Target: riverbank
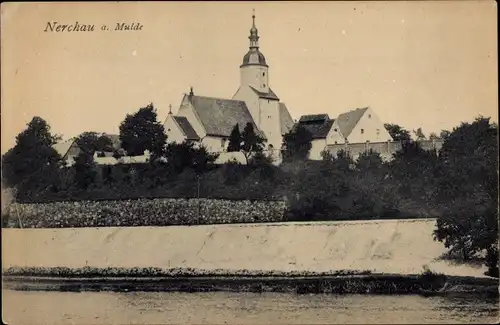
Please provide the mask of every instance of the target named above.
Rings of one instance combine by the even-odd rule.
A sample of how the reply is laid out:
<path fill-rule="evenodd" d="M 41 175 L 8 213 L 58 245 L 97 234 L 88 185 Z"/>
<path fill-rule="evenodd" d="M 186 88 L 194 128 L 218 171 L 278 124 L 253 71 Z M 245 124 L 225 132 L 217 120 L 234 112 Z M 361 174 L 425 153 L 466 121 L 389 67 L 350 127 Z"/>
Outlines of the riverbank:
<path fill-rule="evenodd" d="M 443 244 L 433 240 L 432 233 L 435 228 L 435 220 L 410 219 L 406 220 L 375 220 L 371 221 L 272 223 L 155 227 L 124 227 L 37 229 L 2 229 L 3 268 L 18 267 L 27 268 L 36 266 L 45 268 L 64 267 L 71 269 L 79 269 L 86 266 L 98 268 L 127 268 L 190 269 L 211 271 L 218 270 L 246 270 L 250 272 L 310 272 L 367 271 L 380 274 L 420 274 L 425 266 L 435 273 L 459 276 L 484 277 L 485 267 L 480 264 L 462 264 L 443 258 L 447 251 Z"/>
<path fill-rule="evenodd" d="M 151 275 L 151 271 L 143 270 L 135 270 L 137 275 L 133 276 L 131 270 L 124 270 L 111 277 L 108 271 L 95 269 L 91 272 L 75 270 L 65 276 L 58 275 L 56 271 L 47 270 L 43 273 L 24 272 L 4 272 L 3 285 L 4 289 L 32 291 L 70 291 L 74 292 L 97 291 L 130 292 L 134 291 L 149 292 L 210 292 L 214 291 L 233 292 L 273 292 L 303 294 L 400 294 L 444 295 L 459 294 L 474 294 L 498 297 L 499 280 L 492 278 L 485 278 L 450 276 L 435 274 L 430 272 L 416 275 L 378 274 L 370 274 L 366 272 L 359 274 L 326 273 L 321 275 L 315 274 L 284 273 L 272 275 L 264 273 L 256 273 L 244 275 L 244 272 L 228 272 L 224 275 L 210 272 L 196 274 L 190 271 L 177 270 L 177 273 Z"/>

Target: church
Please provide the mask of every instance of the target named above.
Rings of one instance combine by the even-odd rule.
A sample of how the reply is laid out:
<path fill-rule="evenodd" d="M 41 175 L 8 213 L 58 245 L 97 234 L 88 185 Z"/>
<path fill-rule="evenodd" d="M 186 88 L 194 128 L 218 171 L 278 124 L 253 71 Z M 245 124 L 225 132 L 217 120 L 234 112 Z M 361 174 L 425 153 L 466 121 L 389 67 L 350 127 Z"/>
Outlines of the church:
<path fill-rule="evenodd" d="M 331 118 L 326 114 L 304 115 L 295 123 L 285 104 L 271 88 L 269 80 L 269 66 L 264 55 L 259 49 L 259 37 L 255 22 L 255 14 L 253 14 L 249 38 L 249 50 L 243 57 L 240 67 L 240 84 L 232 98 L 217 98 L 197 94 L 192 87 L 188 93 L 184 94 L 175 114 L 173 114 L 171 105 L 163 126 L 166 134 L 168 143 L 190 141 L 203 146 L 210 152 L 220 154 L 216 163 L 223 163 L 235 159 L 241 163 L 246 163 L 242 153 L 227 152 L 231 130 L 238 124 L 241 133 L 248 123 L 252 124 L 256 133 L 265 140 L 265 152 L 273 158 L 275 163 L 280 164 L 281 149 L 284 135 L 300 125 L 307 129 L 312 135 L 312 141 L 309 159 L 316 160 L 322 159 L 322 151 L 327 150 L 334 154 L 340 150 L 349 150 L 359 148 L 359 152 L 370 148 L 387 147 L 393 140 L 372 108 L 360 108 L 339 114 L 336 118 Z M 68 165 L 72 165 L 78 152 L 73 138 L 54 146 Z M 111 157 L 95 157 L 97 164 L 113 164 L 119 161 Z M 119 135 L 108 134 L 116 151 L 122 147 Z M 146 161 L 150 158 L 146 154 L 140 158 L 131 158 L 126 161 Z"/>
<path fill-rule="evenodd" d="M 293 126 L 294 122 L 286 106 L 271 88 L 269 82 L 269 66 L 264 55 L 259 48 L 259 40 L 258 31 L 255 24 L 255 13 L 252 17 L 253 22 L 250 31 L 248 52 L 244 55 L 240 69 L 240 85 L 236 92 L 231 99 L 209 97 L 196 94 L 192 88 L 189 93 L 183 96 L 180 106 L 175 114 L 170 110 L 164 124 L 165 131 L 168 137 L 167 141 L 180 143 L 186 140 L 193 141 L 202 145 L 212 152 L 223 153 L 227 151 L 228 141 L 231 131 L 237 123 L 241 133 L 247 123 L 251 123 L 258 134 L 265 139 L 266 150 L 273 151 L 279 151 L 282 144 L 283 135 L 289 132 Z"/>

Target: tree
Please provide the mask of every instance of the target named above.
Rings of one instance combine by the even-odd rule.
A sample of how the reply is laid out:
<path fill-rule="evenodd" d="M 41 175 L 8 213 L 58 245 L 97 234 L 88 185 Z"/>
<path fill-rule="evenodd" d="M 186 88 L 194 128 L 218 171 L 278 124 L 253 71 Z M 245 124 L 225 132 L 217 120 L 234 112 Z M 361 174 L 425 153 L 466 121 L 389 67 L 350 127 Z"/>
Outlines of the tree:
<path fill-rule="evenodd" d="M 429 140 L 439 140 L 440 138 L 435 132 L 431 132 L 429 135 Z"/>
<path fill-rule="evenodd" d="M 43 186 L 50 185 L 51 177 L 56 173 L 60 166 L 61 158 L 53 146 L 60 138 L 51 134 L 50 127 L 46 121 L 39 117 L 34 117 L 27 125 L 26 129 L 17 135 L 16 140 L 16 145 L 7 152 L 2 158 L 2 177 L 7 186 L 18 188 L 18 193 L 34 189 L 33 186 Z"/>
<path fill-rule="evenodd" d="M 164 150 L 167 138 L 162 124 L 157 121 L 157 114 L 153 104 L 150 104 L 145 107 L 141 108 L 135 113 L 131 115 L 128 113 L 125 119 L 120 126 L 120 139 L 122 143 L 122 148 L 127 151 L 128 155 L 133 156 L 143 155 L 145 150 L 148 150 L 154 158 L 160 157 L 164 154 Z"/>
<path fill-rule="evenodd" d="M 241 148 L 241 146 L 242 138 L 239 130 L 239 126 L 237 123 L 233 128 L 230 134 L 228 146 L 227 151 L 230 152 L 239 152 Z"/>
<path fill-rule="evenodd" d="M 242 135 L 242 139 L 241 150 L 245 157 L 247 165 L 249 162 L 249 158 L 254 154 L 258 152 L 262 152 L 264 145 L 264 139 L 259 135 L 255 132 L 254 127 L 252 123 L 247 123 L 243 131 Z"/>
<path fill-rule="evenodd" d="M 77 186 L 82 189 L 87 189 L 90 185 L 94 183 L 96 176 L 95 166 L 96 166 L 93 156 L 90 152 L 82 151 L 75 158 L 74 168 L 75 170 L 75 181 Z"/>
<path fill-rule="evenodd" d="M 92 155 L 97 151 L 113 151 L 113 146 L 112 142 L 110 138 L 104 135 L 100 135 L 95 132 L 85 132 L 76 137 L 75 141 L 80 150 L 89 154 Z"/>
<path fill-rule="evenodd" d="M 75 159 L 74 170 L 75 168 L 75 181 L 78 187 L 85 189 L 94 182 L 97 174 L 95 170 L 96 165 L 94 161 L 94 153 L 101 151 L 113 151 L 113 145 L 111 139 L 104 135 L 100 135 L 95 132 L 84 132 L 78 136 L 75 140 L 80 152 Z"/>
<path fill-rule="evenodd" d="M 450 131 L 446 130 L 442 130 L 440 133 L 439 138 L 444 139 L 446 139 L 451 133 Z"/>
<path fill-rule="evenodd" d="M 383 164 L 382 157 L 381 159 L 380 153 L 374 151 L 370 149 L 369 151 L 362 152 L 359 156 L 355 164 L 358 171 L 379 170 L 380 170 Z"/>
<path fill-rule="evenodd" d="M 184 169 L 189 167 L 195 170 L 198 175 L 208 170 L 210 165 L 214 163 L 218 158 L 218 154 L 213 153 L 209 153 L 205 147 L 195 147 L 193 142 L 185 141 L 182 143 L 171 143 L 166 146 L 166 153 L 167 163 L 171 166 L 176 173 L 181 173 Z"/>
<path fill-rule="evenodd" d="M 423 133 L 422 128 L 418 128 L 418 129 L 413 131 L 418 141 L 419 140 L 425 140 L 426 138 L 425 134 Z"/>
<path fill-rule="evenodd" d="M 472 123 L 463 123 L 452 131 L 445 139 L 439 157 L 439 165 L 438 182 L 436 199 L 442 207 L 442 214 L 438 220 L 437 227 L 434 233 L 435 239 L 442 242 L 453 252 L 460 252 L 463 259 L 468 259 L 480 252 L 486 250 L 491 262 L 498 253 L 497 247 L 498 243 L 498 144 L 497 140 L 498 132 L 498 125 L 490 123 L 490 118 L 479 117 Z M 494 269 L 489 270 L 494 273 Z"/>
<path fill-rule="evenodd" d="M 308 159 L 309 153 L 312 146 L 312 134 L 305 128 L 299 123 L 296 128 L 294 128 L 283 137 L 282 155 L 285 162 L 296 160 L 304 160 Z"/>
<path fill-rule="evenodd" d="M 400 185 L 399 192 L 402 196 L 418 205 L 423 209 L 430 209 L 429 201 L 431 203 L 434 194 L 436 179 L 435 175 L 438 157 L 436 150 L 424 150 L 418 142 L 404 142 L 401 149 L 393 154 L 393 159 L 389 164 L 391 177 L 395 178 Z"/>
<path fill-rule="evenodd" d="M 396 124 L 384 124 L 384 126 L 389 133 L 395 142 L 396 141 L 410 141 L 411 137 L 409 131 L 406 130 L 400 126 Z"/>
<path fill-rule="evenodd" d="M 323 165 L 329 168 L 341 171 L 345 173 L 349 173 L 354 165 L 354 160 L 349 152 L 342 149 L 337 152 L 336 156 L 328 151 L 322 151 L 321 156 L 322 154 L 322 159 Z"/>

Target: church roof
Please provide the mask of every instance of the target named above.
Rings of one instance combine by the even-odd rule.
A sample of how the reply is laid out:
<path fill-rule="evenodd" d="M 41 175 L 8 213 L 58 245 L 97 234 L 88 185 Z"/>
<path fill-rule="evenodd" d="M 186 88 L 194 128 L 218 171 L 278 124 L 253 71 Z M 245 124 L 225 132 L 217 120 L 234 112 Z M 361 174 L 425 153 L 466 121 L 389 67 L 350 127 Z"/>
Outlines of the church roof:
<path fill-rule="evenodd" d="M 366 111 L 367 111 L 368 107 L 364 108 L 359 108 L 339 115 L 337 119 L 337 123 L 338 123 L 341 134 L 346 138 L 349 136 L 354 128 Z"/>
<path fill-rule="evenodd" d="M 250 87 L 259 97 L 260 98 L 270 99 L 275 100 L 279 100 L 279 99 L 275 93 L 273 92 L 271 88 L 269 88 L 269 92 L 265 93 L 265 92 L 258 91 L 258 90 L 251 86 Z"/>
<path fill-rule="evenodd" d="M 188 140 L 200 140 L 200 138 L 194 129 L 191 124 L 187 119 L 186 117 L 180 116 L 173 116 L 173 117 L 177 123 Z"/>
<path fill-rule="evenodd" d="M 268 67 L 266 60 L 264 56 L 259 50 L 251 49 L 244 56 L 242 65 L 239 67 L 241 67 L 249 65 L 258 65 Z"/>
<path fill-rule="evenodd" d="M 249 65 L 258 65 L 268 67 L 266 60 L 263 54 L 259 50 L 258 41 L 260 37 L 258 35 L 258 30 L 255 25 L 255 12 L 252 16 L 252 27 L 250 30 L 250 34 L 249 38 L 250 42 L 249 51 L 245 54 L 241 67 Z"/>
<path fill-rule="evenodd" d="M 207 134 L 211 136 L 228 137 L 236 124 L 238 124 L 241 132 L 242 132 L 247 123 L 252 123 L 257 133 L 261 136 L 265 138 L 263 133 L 259 131 L 244 101 L 191 95 L 190 97 L 191 103 L 201 122 Z"/>
<path fill-rule="evenodd" d="M 311 133 L 313 139 L 321 139 L 326 138 L 332 126 L 336 119 L 329 119 L 328 115 L 324 114 L 320 114 L 318 115 L 306 115 L 301 117 L 299 121 L 294 127 L 295 129 L 299 125 L 303 126 L 307 130 Z"/>
<path fill-rule="evenodd" d="M 289 132 L 292 128 L 294 124 L 294 122 L 285 104 L 283 103 L 279 103 L 279 113 L 281 129 L 281 134 L 283 135 Z"/>

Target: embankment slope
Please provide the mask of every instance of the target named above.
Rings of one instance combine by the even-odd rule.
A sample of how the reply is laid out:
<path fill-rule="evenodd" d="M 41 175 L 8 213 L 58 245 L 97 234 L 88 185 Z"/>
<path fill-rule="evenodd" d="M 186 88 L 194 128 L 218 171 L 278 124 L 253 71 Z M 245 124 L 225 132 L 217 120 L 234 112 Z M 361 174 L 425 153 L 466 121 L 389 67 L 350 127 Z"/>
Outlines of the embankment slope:
<path fill-rule="evenodd" d="M 86 266 L 97 267 L 141 267 L 180 268 L 241 270 L 316 271 L 351 270 L 406 274 L 418 274 L 425 264 L 433 271 L 452 275 L 484 277 L 484 267 L 474 267 L 466 265 L 457 265 L 438 259 L 446 250 L 442 243 L 433 241 L 432 233 L 435 227 L 435 219 L 406 220 L 294 223 L 214 225 L 192 226 L 106 228 L 26 229 L 2 229 L 3 268 L 16 267 L 62 267 L 77 268 Z"/>

